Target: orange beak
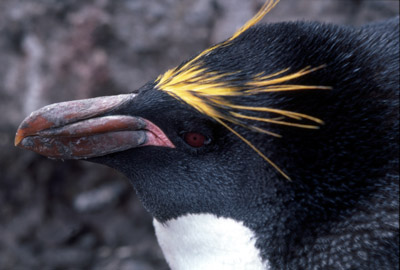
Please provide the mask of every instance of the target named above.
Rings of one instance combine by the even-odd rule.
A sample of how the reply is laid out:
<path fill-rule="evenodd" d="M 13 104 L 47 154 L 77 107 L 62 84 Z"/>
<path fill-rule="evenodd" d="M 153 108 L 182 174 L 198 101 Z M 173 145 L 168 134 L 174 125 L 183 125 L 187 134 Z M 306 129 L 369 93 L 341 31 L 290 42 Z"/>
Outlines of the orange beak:
<path fill-rule="evenodd" d="M 144 118 L 125 115 L 111 115 L 116 111 L 134 100 L 135 94 L 122 95 L 103 97 L 59 103 L 46 106 L 34 112 L 22 122 L 17 131 L 15 141 L 16 146 L 33 151 L 51 158 L 68 159 L 83 159 L 105 155 L 141 146 L 152 145 L 171 147 L 175 147 L 163 132 L 155 125 Z"/>

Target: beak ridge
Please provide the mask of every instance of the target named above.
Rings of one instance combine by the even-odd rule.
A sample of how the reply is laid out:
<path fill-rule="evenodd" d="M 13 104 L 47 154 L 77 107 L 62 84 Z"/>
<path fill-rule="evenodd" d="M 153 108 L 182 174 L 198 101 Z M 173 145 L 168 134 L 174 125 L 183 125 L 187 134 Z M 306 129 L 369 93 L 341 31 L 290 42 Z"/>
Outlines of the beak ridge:
<path fill-rule="evenodd" d="M 34 112 L 23 121 L 18 128 L 14 142 L 15 146 L 19 146 L 21 142 L 25 137 L 35 135 L 39 132 L 50 128 L 64 126 L 70 123 L 89 118 L 106 113 L 120 106 L 126 102 L 134 98 L 137 94 L 124 94 L 122 95 L 100 97 L 88 99 L 65 102 L 57 103 L 46 106 Z"/>
<path fill-rule="evenodd" d="M 144 118 L 127 115 L 118 115 L 117 112 L 123 105 L 135 98 L 136 94 L 121 95 L 102 97 L 58 103 L 46 106 L 34 112 L 23 121 L 16 132 L 15 142 L 16 146 L 33 151 L 51 158 L 70 159 L 85 159 L 122 151 L 132 148 L 148 145 L 164 146 L 174 148 L 174 146 L 160 128 Z M 111 115 L 114 111 L 117 115 Z"/>

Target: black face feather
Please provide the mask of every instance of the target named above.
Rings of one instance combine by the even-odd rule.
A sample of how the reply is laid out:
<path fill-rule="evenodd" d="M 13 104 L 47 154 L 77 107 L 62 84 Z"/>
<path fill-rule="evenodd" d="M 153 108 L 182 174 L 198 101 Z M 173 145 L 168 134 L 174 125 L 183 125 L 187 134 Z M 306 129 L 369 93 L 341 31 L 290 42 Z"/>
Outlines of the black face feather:
<path fill-rule="evenodd" d="M 257 233 L 257 244 L 264 259 L 268 259 L 275 269 L 396 269 L 399 260 L 398 237 L 398 146 L 399 134 L 398 121 L 399 99 L 399 24 L 397 19 L 359 28 L 353 28 L 306 22 L 265 25 L 250 28 L 229 45 L 215 49 L 201 58 L 208 71 L 238 74 L 231 77 L 233 84 L 237 75 L 243 81 L 261 72 L 271 74 L 289 67 L 294 71 L 309 66 L 316 67 L 324 65 L 321 69 L 296 79 L 293 83 L 300 85 L 330 85 L 333 90 L 323 91 L 311 90 L 269 93 L 245 99 L 241 96 L 231 98 L 250 106 L 260 106 L 305 113 L 322 119 L 325 124 L 314 130 L 262 123 L 261 127 L 281 134 L 283 138 L 277 138 L 238 126 L 231 127 L 239 132 L 290 174 L 292 180 L 288 181 L 231 132 L 212 119 L 160 90 L 152 83 L 143 87 L 131 107 L 127 105 L 124 113 L 143 117 L 158 125 L 175 145 L 175 149 L 151 147 L 139 148 L 95 159 L 94 161 L 107 164 L 123 172 L 129 177 L 147 209 L 161 222 L 189 213 L 211 213 L 240 220 Z M 182 138 L 182 132 L 198 132 L 210 139 L 210 143 L 199 148 L 191 148 Z M 263 113 L 254 112 L 255 117 Z"/>

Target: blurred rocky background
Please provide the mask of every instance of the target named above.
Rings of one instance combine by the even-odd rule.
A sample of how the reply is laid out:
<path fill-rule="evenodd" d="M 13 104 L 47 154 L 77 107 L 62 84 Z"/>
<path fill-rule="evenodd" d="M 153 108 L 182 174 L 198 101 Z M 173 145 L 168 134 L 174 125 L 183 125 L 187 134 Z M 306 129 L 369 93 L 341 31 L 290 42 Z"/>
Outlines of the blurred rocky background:
<path fill-rule="evenodd" d="M 0 270 L 67 269 L 130 270 L 168 269 L 155 239 L 150 217 L 142 207 L 128 181 L 121 175 L 105 167 L 84 162 L 69 161 L 65 162 L 48 160 L 33 153 L 17 149 L 13 145 L 13 139 L 17 126 L 30 112 L 50 103 L 83 98 L 129 92 L 210 45 L 228 37 L 258 10 L 263 0 L 12 0 L 0 0 Z M 399 13 L 398 1 L 338 0 L 284 0 L 265 18 L 265 22 L 303 19 L 357 25 L 394 16 Z"/>

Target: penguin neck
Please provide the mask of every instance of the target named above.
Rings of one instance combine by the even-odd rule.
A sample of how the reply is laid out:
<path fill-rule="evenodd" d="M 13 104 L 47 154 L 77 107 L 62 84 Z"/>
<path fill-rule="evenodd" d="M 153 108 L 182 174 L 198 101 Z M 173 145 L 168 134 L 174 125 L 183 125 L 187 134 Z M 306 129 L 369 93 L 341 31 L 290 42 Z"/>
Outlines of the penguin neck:
<path fill-rule="evenodd" d="M 259 251 L 256 247 L 256 237 L 254 233 L 241 222 L 228 218 L 218 217 L 211 214 L 189 214 L 161 223 L 154 218 L 154 225 L 157 238 L 166 259 L 172 270 L 195 270 L 200 269 L 239 270 L 266 270 L 270 269 L 268 261 L 262 261 Z"/>

